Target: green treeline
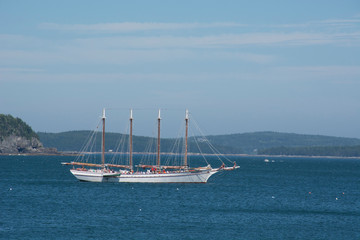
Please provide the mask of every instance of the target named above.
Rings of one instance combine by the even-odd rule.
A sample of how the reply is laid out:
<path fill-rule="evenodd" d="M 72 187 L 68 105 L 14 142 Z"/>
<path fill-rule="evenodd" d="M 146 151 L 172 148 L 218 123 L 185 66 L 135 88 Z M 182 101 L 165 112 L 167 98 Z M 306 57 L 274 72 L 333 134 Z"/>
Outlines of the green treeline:
<path fill-rule="evenodd" d="M 259 149 L 258 154 L 267 155 L 289 155 L 296 156 L 294 155 L 303 156 L 327 156 L 350 157 L 360 157 L 360 146 L 316 146 L 312 147 L 278 147 L 260 150 Z"/>
<path fill-rule="evenodd" d="M 220 152 L 226 154 L 296 155 L 303 156 L 328 156 L 351 157 L 360 157 L 360 139 L 335 137 L 316 135 L 308 135 L 289 133 L 267 132 L 256 132 L 252 133 L 233 134 L 223 135 L 215 135 L 203 137 L 199 136 L 189 137 L 188 146 L 188 151 L 194 153 L 214 153 L 207 141 L 216 149 Z M 92 132 L 90 131 L 73 131 L 58 133 L 47 133 L 41 132 L 35 133 L 32 128 L 19 118 L 8 115 L 0 114 L 0 143 L 4 138 L 12 135 L 24 137 L 28 139 L 35 138 L 39 139 L 45 147 L 52 148 L 56 148 L 60 151 L 80 151 L 88 138 Z M 127 152 L 129 148 L 128 135 L 117 133 L 106 133 L 106 151 L 112 150 L 122 152 Z M 139 136 L 133 136 L 133 152 L 156 152 L 157 144 L 156 138 Z M 161 151 L 178 153 L 183 151 L 183 139 L 165 138 L 161 140 Z M 95 142 L 92 151 L 101 152 L 101 133 L 94 134 Z M 122 142 L 121 149 L 117 149 L 119 141 Z"/>
<path fill-rule="evenodd" d="M 353 146 L 360 145 L 360 139 L 352 138 L 335 137 L 329 136 L 315 135 L 311 135 L 290 133 L 268 132 L 253 132 L 255 133 L 250 133 L 232 134 L 226 135 L 206 136 L 212 143 L 219 145 L 227 146 L 235 148 L 241 148 L 244 153 L 250 154 L 254 154 L 265 149 L 270 149 L 280 147 L 286 147 L 290 148 L 297 147 L 303 147 L 326 146 L 330 147 L 335 146 Z"/>
<path fill-rule="evenodd" d="M 322 156 L 343 156 L 347 157 L 360 156 L 360 139 L 313 135 L 307 135 L 288 133 L 265 132 L 221 135 L 202 137 L 190 137 L 188 151 L 194 153 L 200 153 L 199 147 L 203 153 L 213 153 L 206 141 L 208 140 L 219 152 L 226 154 L 244 154 L 285 155 Z M 56 148 L 60 151 L 80 151 L 91 131 L 70 131 L 70 132 L 54 133 L 47 133 L 39 132 L 38 134 L 45 147 L 52 147 Z M 157 141 L 156 138 L 137 136 L 133 136 L 133 152 L 156 152 Z M 124 143 L 121 149 L 118 149 L 119 152 L 127 152 L 129 148 L 128 141 L 128 135 L 117 133 L 106 133 L 106 151 L 111 150 L 116 151 L 117 144 L 121 139 Z M 161 139 L 161 152 L 180 152 L 179 149 L 183 144 L 181 139 L 178 143 L 176 139 L 167 138 Z M 96 142 L 93 151 L 101 152 L 101 133 L 96 133 Z M 177 149 L 172 148 L 177 143 Z"/>
<path fill-rule="evenodd" d="M 28 139 L 35 138 L 39 139 L 38 135 L 33 131 L 31 127 L 24 122 L 19 118 L 14 118 L 13 116 L 9 115 L 0 114 L 0 141 L 1 141 L 6 137 L 10 136 L 11 135 L 20 136 L 24 137 Z"/>
<path fill-rule="evenodd" d="M 54 133 L 50 133 L 38 132 L 42 143 L 47 147 L 51 147 L 56 148 L 60 151 L 80 151 L 92 132 L 90 131 L 68 131 L 70 132 Z M 112 151 L 126 152 L 129 150 L 128 135 L 117 133 L 112 133 L 110 132 L 105 134 L 105 151 L 114 150 Z M 157 146 L 157 142 L 156 138 L 139 136 L 133 136 L 133 152 L 156 152 Z M 169 138 L 161 139 L 161 152 L 182 152 L 183 140 Z M 203 153 L 213 153 L 208 144 L 200 139 L 196 139 L 192 137 L 189 140 L 188 151 L 194 153 L 200 153 L 199 147 Z M 241 149 L 214 143 L 215 148 L 222 153 L 238 153 Z M 92 151 L 99 152 L 101 151 L 101 133 L 98 132 L 92 137 L 96 140 Z M 122 142 L 120 149 L 116 149 L 120 142 Z"/>

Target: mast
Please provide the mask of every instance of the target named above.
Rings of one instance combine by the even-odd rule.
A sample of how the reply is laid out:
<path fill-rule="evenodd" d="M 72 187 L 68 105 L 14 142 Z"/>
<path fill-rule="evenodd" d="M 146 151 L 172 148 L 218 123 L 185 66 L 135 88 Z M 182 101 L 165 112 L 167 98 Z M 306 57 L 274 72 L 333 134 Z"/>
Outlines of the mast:
<path fill-rule="evenodd" d="M 158 117 L 158 142 L 157 146 L 158 144 L 157 149 L 157 166 L 160 166 L 160 123 L 161 119 L 160 114 L 160 110 L 159 108 Z"/>
<path fill-rule="evenodd" d="M 133 170 L 133 166 L 132 151 L 133 146 L 132 145 L 132 131 L 133 117 L 132 108 L 130 111 L 130 126 L 129 141 L 130 148 L 129 150 L 130 154 L 129 159 L 130 170 L 132 171 Z"/>
<path fill-rule="evenodd" d="M 105 108 L 103 108 L 102 117 L 103 126 L 102 131 L 102 158 L 101 156 L 102 161 L 102 165 L 104 168 L 105 164 L 105 118 L 106 120 L 105 113 Z"/>
<path fill-rule="evenodd" d="M 185 125 L 186 123 L 185 134 L 185 150 L 184 161 L 184 165 L 186 166 L 188 165 L 187 161 L 188 147 L 188 126 L 189 116 L 188 111 L 186 108 Z"/>

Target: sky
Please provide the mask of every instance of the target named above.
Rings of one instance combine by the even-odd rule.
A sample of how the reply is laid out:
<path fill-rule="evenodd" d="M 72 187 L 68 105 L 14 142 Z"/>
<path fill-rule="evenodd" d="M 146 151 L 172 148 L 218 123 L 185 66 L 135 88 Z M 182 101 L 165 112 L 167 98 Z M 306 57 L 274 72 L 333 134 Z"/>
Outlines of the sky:
<path fill-rule="evenodd" d="M 190 123 L 195 120 L 205 134 L 226 134 L 265 131 L 283 132 L 360 138 L 360 0 L 249 1 L 173 0 L 93 1 L 80 1 L 0 0 L 0 113 L 13 115 L 24 120 L 36 131 L 49 132 L 60 132 L 74 130 L 90 130 L 96 128 L 102 109 L 106 107 L 107 131 L 126 132 L 130 108 L 134 109 L 134 135 L 154 136 L 157 114 L 157 109 L 161 109 L 163 137 L 175 137 L 178 133 L 179 125 L 183 124 L 186 108 L 190 113 Z"/>

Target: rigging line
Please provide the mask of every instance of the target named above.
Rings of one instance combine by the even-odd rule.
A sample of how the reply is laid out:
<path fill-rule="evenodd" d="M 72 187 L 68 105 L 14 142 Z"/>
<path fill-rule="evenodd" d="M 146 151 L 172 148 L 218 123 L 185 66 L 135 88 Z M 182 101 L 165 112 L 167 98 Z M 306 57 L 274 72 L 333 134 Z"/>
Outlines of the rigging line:
<path fill-rule="evenodd" d="M 232 161 L 219 151 L 214 147 L 202 131 L 198 125 L 196 121 L 192 120 L 196 123 L 195 124 L 199 131 L 201 133 L 203 138 L 205 138 L 205 139 L 208 144 L 210 148 L 210 145 L 212 149 L 216 155 L 219 159 L 219 160 L 223 162 L 219 157 L 220 156 L 221 156 L 229 162 L 233 164 L 236 162 Z"/>
<path fill-rule="evenodd" d="M 117 163 L 118 158 L 120 159 L 124 153 L 124 148 L 126 137 L 126 135 L 125 134 L 121 134 L 117 141 L 117 142 L 113 157 L 112 158 L 111 163 Z"/>
<path fill-rule="evenodd" d="M 102 118 L 100 118 L 99 122 L 91 137 L 91 141 L 90 139 L 89 144 L 86 150 L 92 153 L 96 153 L 97 151 L 97 140 L 100 135 L 101 137 L 101 131 L 99 131 L 100 126 L 102 123 Z M 97 154 L 89 154 L 87 160 L 86 158 L 86 162 L 98 163 L 96 162 L 98 162 L 97 158 Z"/>
<path fill-rule="evenodd" d="M 196 137 L 194 133 L 196 132 L 191 130 L 193 129 L 192 125 L 190 125 L 189 129 L 190 131 L 188 132 L 191 132 L 193 134 L 192 137 L 193 138 L 198 149 L 200 153 L 200 154 L 206 163 L 208 166 L 209 164 L 209 163 L 203 153 L 200 147 Z M 192 118 L 192 115 L 188 117 L 192 119 L 191 121 L 195 123 L 196 126 L 197 124 L 195 120 L 194 122 L 193 116 Z M 185 148 L 185 144 L 183 147 Z M 199 127 L 198 128 L 199 130 Z"/>
<path fill-rule="evenodd" d="M 180 163 L 181 159 L 177 159 L 180 157 L 178 155 L 181 153 L 180 148 L 182 141 L 182 137 L 183 139 L 182 133 L 184 129 L 183 124 L 181 124 L 176 138 L 172 139 L 169 139 L 169 141 L 172 141 L 174 142 L 173 143 L 170 149 L 170 153 L 173 153 L 173 155 L 168 155 L 165 160 L 164 163 L 166 163 L 166 165 L 171 165 L 170 162 L 172 158 L 173 160 L 173 164 L 178 165 L 183 165 Z"/>
<path fill-rule="evenodd" d="M 170 151 L 172 154 L 168 155 L 167 156 L 166 160 L 164 161 L 165 165 L 181 165 L 179 159 L 179 150 L 181 142 L 181 140 L 177 138 L 176 139 Z M 173 162 L 172 163 L 172 164 L 169 163 Z"/>
<path fill-rule="evenodd" d="M 80 153 L 84 153 L 89 147 L 95 134 L 97 133 L 96 129 L 98 129 L 99 126 L 101 122 L 101 120 L 99 120 L 99 121 L 96 128 L 93 130 L 89 132 L 88 136 L 86 137 L 84 142 L 81 148 L 80 149 Z M 80 161 L 78 160 L 84 161 L 85 155 L 83 154 L 79 154 L 76 159 L 75 161 Z"/>
<path fill-rule="evenodd" d="M 155 137 L 151 137 L 150 140 L 151 145 L 147 152 L 145 153 L 150 153 L 152 154 L 147 154 L 147 160 L 149 165 L 154 164 L 152 165 L 156 165 L 156 161 L 157 157 L 156 158 L 157 148 L 157 141 L 158 123 L 158 119 L 157 119 L 152 123 L 154 123 L 153 128 L 152 136 L 157 136 Z M 161 145 L 161 142 L 160 143 Z"/>
<path fill-rule="evenodd" d="M 87 152 L 91 152 L 93 150 L 91 149 L 93 142 L 94 144 L 94 136 L 96 136 L 96 132 L 94 131 L 93 131 L 90 137 L 90 138 L 87 139 L 86 144 L 84 147 L 81 151 L 83 153 Z M 82 154 L 81 162 L 88 162 L 91 156 L 91 155 Z"/>
<path fill-rule="evenodd" d="M 120 135 L 117 141 L 114 155 L 113 156 L 111 161 L 113 162 L 111 163 L 118 163 L 122 160 L 119 160 L 126 154 L 125 151 L 125 147 L 127 138 L 127 134 L 126 134 L 120 133 Z M 128 132 L 129 126 L 127 126 L 125 130 L 126 133 Z"/>
<path fill-rule="evenodd" d="M 170 152 L 173 153 L 172 155 L 168 156 L 167 161 L 167 165 L 177 165 L 179 166 L 184 164 L 184 155 L 183 155 L 185 151 L 185 144 L 184 137 L 185 139 L 184 133 L 185 127 L 183 123 L 183 121 L 181 121 L 179 125 L 181 126 L 178 129 L 177 136 L 174 140 L 174 138 L 170 139 L 174 141 L 173 142 Z M 170 161 L 172 157 L 172 164 L 170 164 Z"/>
<path fill-rule="evenodd" d="M 152 151 L 154 143 L 154 139 L 150 138 L 149 138 L 147 142 L 147 146 L 146 144 L 144 151 L 145 154 L 142 155 L 141 160 L 140 162 L 144 164 L 148 164 L 149 166 L 152 156 L 150 154 L 146 154 L 146 153 L 150 153 Z"/>
<path fill-rule="evenodd" d="M 218 155 L 214 149 L 214 148 L 206 137 L 202 131 L 199 127 L 196 121 L 193 118 L 193 122 L 195 123 L 195 126 L 200 133 L 201 135 L 201 137 L 205 139 L 205 143 L 207 143 L 209 148 L 210 148 L 218 159 L 218 160 L 224 164 L 224 163 L 220 157 Z"/>
<path fill-rule="evenodd" d="M 180 127 L 178 134 L 178 149 L 181 154 L 182 152 L 182 155 L 180 155 L 179 160 L 181 163 L 178 165 L 184 165 L 185 161 L 185 148 L 186 150 L 185 141 L 186 141 L 185 138 L 186 137 L 185 132 L 186 127 L 182 121 Z M 189 163 L 188 164 L 189 166 Z"/>
<path fill-rule="evenodd" d="M 94 130 L 90 131 L 88 135 L 85 140 L 85 141 L 82 146 L 80 150 L 80 152 L 84 152 L 82 151 L 86 150 L 87 145 L 89 144 L 89 140 L 91 140 L 91 139 L 96 132 L 96 130 L 99 126 L 101 122 L 100 119 L 99 121 L 96 128 Z"/>
<path fill-rule="evenodd" d="M 207 141 L 208 145 L 218 159 L 224 164 L 224 163 L 220 157 L 221 156 L 222 156 L 216 148 L 209 142 L 208 143 L 208 139 Z"/>
<path fill-rule="evenodd" d="M 155 147 L 156 149 L 156 138 L 154 137 L 149 137 L 147 144 L 144 150 L 146 152 L 142 156 L 140 163 L 146 165 L 152 165 L 155 159 L 156 159 L 154 153 L 156 152 Z M 153 131 L 152 135 L 155 136 L 155 132 L 157 128 L 157 119 L 154 123 Z M 152 153 L 150 154 L 145 154 L 147 153 Z"/>
<path fill-rule="evenodd" d="M 207 164 L 208 166 L 209 164 L 202 151 L 201 150 L 201 149 L 197 140 L 195 136 L 193 138 L 197 146 L 200 153 L 200 154 Z"/>
<path fill-rule="evenodd" d="M 213 149 L 213 151 L 217 153 L 218 156 L 221 156 L 229 162 L 233 164 L 236 162 L 234 161 L 232 161 L 223 154 L 217 149 L 216 150 L 215 146 L 212 145 L 210 141 L 209 143 L 209 140 L 207 140 L 209 144 Z"/>
<path fill-rule="evenodd" d="M 92 153 L 92 152 L 96 152 L 96 147 L 97 137 L 99 132 L 95 130 L 91 136 L 90 141 L 89 139 L 88 144 L 85 150 L 86 151 Z M 86 155 L 89 156 L 84 160 L 87 162 L 92 162 L 96 163 L 96 155 L 94 154 L 90 154 Z M 85 157 L 85 154 L 84 155 Z"/>
<path fill-rule="evenodd" d="M 150 151 L 152 148 L 153 142 L 153 138 L 148 138 L 147 143 L 146 141 L 145 149 L 143 149 L 144 152 L 147 153 L 145 152 L 150 152 Z M 141 156 L 140 163 L 145 164 L 147 164 L 149 161 L 149 156 L 145 154 L 144 154 Z"/>

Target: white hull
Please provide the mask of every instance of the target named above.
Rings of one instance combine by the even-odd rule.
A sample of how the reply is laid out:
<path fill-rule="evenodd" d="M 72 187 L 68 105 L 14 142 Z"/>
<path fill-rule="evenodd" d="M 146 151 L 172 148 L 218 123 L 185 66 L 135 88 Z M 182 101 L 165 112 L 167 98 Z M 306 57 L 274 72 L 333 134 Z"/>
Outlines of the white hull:
<path fill-rule="evenodd" d="M 104 180 L 105 179 L 110 178 L 114 178 L 120 174 L 118 173 L 106 173 L 101 170 L 95 170 L 91 169 L 86 171 L 80 170 L 71 169 L 70 171 L 77 179 L 81 181 L 98 182 L 103 182 Z"/>
<path fill-rule="evenodd" d="M 120 182 L 146 183 L 206 183 L 211 176 L 217 172 L 213 171 L 207 170 L 209 171 L 193 172 L 168 173 L 156 174 L 157 173 L 144 174 L 123 174 L 116 178 Z M 114 179 L 108 179 L 111 181 Z"/>
<path fill-rule="evenodd" d="M 72 169 L 71 172 L 77 179 L 81 181 L 98 182 L 116 182 L 139 183 L 206 183 L 210 177 L 214 174 L 218 172 L 217 170 L 207 170 L 195 172 L 184 172 L 160 173 L 149 173 L 141 172 L 130 174 L 122 174 L 117 176 L 113 174 L 103 173 L 100 171 L 88 170 L 90 171 L 81 171 Z"/>

